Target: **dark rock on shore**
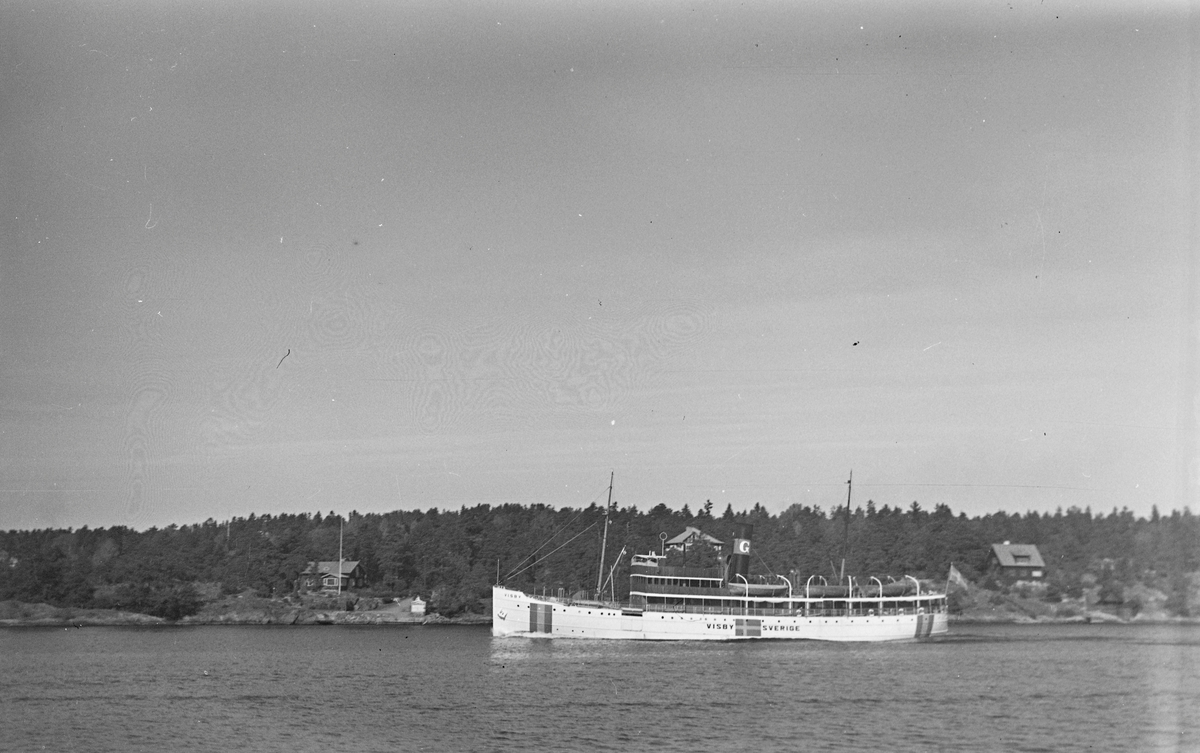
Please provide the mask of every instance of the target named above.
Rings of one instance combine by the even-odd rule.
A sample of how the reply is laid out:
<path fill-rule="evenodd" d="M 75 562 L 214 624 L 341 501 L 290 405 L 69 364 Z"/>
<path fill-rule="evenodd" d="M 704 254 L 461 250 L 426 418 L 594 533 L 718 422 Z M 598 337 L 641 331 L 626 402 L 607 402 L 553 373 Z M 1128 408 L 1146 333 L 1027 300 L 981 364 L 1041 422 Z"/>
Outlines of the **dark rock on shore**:
<path fill-rule="evenodd" d="M 13 601 L 0 601 L 0 626 L 64 626 L 173 625 L 302 625 L 465 624 L 473 625 L 490 624 L 490 616 L 469 614 L 450 619 L 434 614 L 413 614 L 407 603 L 384 602 L 379 599 L 362 599 L 348 604 L 329 598 L 312 600 L 308 603 L 290 597 L 283 599 L 270 599 L 242 595 L 225 598 L 209 603 L 198 613 L 173 622 L 155 616 L 116 610 L 64 608 Z"/>
<path fill-rule="evenodd" d="M 0 602 L 0 626 L 58 626 L 71 627 L 121 625 L 158 625 L 167 622 L 162 618 L 137 613 L 102 609 L 59 608 L 44 604 L 28 604 L 11 600 Z"/>

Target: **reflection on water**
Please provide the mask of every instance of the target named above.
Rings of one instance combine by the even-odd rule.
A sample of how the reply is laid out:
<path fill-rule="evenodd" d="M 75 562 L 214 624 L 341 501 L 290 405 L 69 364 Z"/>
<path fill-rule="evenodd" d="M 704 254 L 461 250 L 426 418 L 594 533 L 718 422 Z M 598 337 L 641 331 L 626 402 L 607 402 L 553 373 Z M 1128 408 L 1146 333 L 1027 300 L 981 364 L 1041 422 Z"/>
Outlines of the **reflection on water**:
<path fill-rule="evenodd" d="M 1195 750 L 1200 744 L 1200 626 L 983 626 L 955 626 L 949 638 L 930 643 L 856 645 L 802 642 L 668 643 L 492 638 L 486 629 L 433 627 L 256 627 L 13 629 L 0 631 L 0 707 L 4 708 L 5 748 L 59 750 L 497 750 L 794 750 L 802 748 L 902 750 Z"/>

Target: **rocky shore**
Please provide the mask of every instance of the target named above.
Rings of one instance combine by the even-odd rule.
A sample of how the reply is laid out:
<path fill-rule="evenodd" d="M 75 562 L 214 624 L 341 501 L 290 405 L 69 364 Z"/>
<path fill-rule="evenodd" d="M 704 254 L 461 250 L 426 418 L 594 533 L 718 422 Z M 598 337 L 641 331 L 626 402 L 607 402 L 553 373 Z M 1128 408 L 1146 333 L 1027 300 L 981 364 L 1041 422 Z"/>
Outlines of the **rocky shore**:
<path fill-rule="evenodd" d="M 490 616 L 469 614 L 448 618 L 435 614 L 413 614 L 408 601 L 383 603 L 378 600 L 360 600 L 356 603 L 319 603 L 306 603 L 290 599 L 271 599 L 243 596 L 227 598 L 208 604 L 198 613 L 173 622 L 160 617 L 117 610 L 67 608 L 13 601 L 0 601 L 0 627 L 43 626 L 79 627 L 92 626 L 211 625 L 368 625 L 391 624 L 427 625 L 475 625 L 490 624 Z"/>
<path fill-rule="evenodd" d="M 1093 593 L 1077 598 L 1063 598 L 1059 601 L 1049 602 L 1035 595 L 1022 595 L 1018 593 L 1003 593 L 973 587 L 968 593 L 958 592 L 951 597 L 950 623 L 1101 623 L 1158 624 L 1196 622 L 1195 618 L 1173 615 L 1164 608 L 1164 597 L 1144 598 L 1120 604 L 1104 604 L 1099 602 Z"/>

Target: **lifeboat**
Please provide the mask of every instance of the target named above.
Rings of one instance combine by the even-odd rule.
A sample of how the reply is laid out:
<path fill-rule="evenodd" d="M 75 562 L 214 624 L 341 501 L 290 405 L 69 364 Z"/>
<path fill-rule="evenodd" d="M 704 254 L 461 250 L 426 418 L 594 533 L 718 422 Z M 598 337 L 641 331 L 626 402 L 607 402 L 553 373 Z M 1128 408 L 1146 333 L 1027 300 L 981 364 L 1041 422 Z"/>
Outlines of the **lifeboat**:
<path fill-rule="evenodd" d="M 743 595 L 768 597 L 779 596 L 787 596 L 789 588 L 786 584 L 736 583 L 729 583 L 728 588 L 729 592 L 734 595 Z"/>

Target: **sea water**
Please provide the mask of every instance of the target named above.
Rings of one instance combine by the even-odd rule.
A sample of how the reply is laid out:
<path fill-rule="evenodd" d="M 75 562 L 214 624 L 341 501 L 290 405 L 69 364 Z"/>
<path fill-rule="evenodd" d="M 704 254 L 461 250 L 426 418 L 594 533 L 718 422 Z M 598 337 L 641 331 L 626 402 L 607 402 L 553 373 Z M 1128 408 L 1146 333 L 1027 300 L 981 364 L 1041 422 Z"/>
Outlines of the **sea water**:
<path fill-rule="evenodd" d="M 492 638 L 486 628 L 419 626 L 72 628 L 0 628 L 0 750 L 103 751 L 735 751 L 856 750 L 889 751 L 1200 751 L 1200 625 L 958 625 L 941 641 L 899 644 L 837 644 L 791 641 L 678 643 Z"/>

